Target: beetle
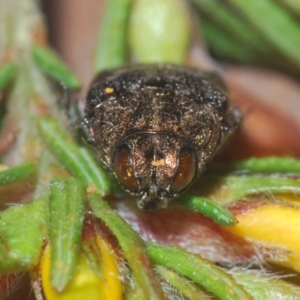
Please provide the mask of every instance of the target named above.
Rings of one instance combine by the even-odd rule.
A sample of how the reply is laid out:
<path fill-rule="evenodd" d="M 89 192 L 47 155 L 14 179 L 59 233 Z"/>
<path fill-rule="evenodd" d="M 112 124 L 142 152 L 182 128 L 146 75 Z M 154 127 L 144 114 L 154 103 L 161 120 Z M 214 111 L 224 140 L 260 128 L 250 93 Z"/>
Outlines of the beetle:
<path fill-rule="evenodd" d="M 238 128 L 241 121 L 241 116 L 238 109 L 229 107 L 226 89 L 220 78 L 213 73 L 204 72 L 194 68 L 168 64 L 166 65 L 140 65 L 104 71 L 95 78 L 86 97 L 83 125 L 92 144 L 97 150 L 98 159 L 114 174 L 123 188 L 138 198 L 137 203 L 140 208 L 150 210 L 167 207 L 169 201 L 183 193 L 201 174 L 220 148 L 232 133 Z"/>

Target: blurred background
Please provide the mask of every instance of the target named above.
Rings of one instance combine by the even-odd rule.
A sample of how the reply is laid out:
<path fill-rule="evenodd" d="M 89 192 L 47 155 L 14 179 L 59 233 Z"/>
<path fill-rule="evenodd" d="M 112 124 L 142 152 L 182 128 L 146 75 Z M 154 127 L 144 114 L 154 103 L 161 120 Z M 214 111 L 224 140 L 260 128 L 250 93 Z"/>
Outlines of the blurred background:
<path fill-rule="evenodd" d="M 258 0 L 245 1 L 231 0 L 224 1 L 218 0 L 208 1 L 202 0 L 185 1 L 190 12 L 193 35 L 191 41 L 187 63 L 205 69 L 218 71 L 226 81 L 233 104 L 242 108 L 244 115 L 243 128 L 234 139 L 234 141 L 224 155 L 228 159 L 238 159 L 252 156 L 283 155 L 300 156 L 300 144 L 299 140 L 300 130 L 300 88 L 299 84 L 300 66 L 300 3 L 295 0 L 262 1 Z M 105 1 L 88 0 L 84 1 L 74 0 L 43 0 L 42 4 L 48 24 L 50 41 L 65 60 L 84 83 L 83 98 L 86 89 L 91 81 L 93 76 L 92 63 L 96 47 L 96 38 L 100 22 L 105 12 Z"/>

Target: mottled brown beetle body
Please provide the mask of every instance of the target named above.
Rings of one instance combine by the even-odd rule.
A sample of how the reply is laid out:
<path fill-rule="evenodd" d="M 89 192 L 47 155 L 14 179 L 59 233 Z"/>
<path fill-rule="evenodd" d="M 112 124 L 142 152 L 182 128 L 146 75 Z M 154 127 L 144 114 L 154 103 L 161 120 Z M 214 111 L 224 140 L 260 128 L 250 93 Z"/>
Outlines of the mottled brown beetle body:
<path fill-rule="evenodd" d="M 115 175 L 125 189 L 138 197 L 138 206 L 145 209 L 153 209 L 166 207 L 169 201 L 186 190 L 203 171 L 223 143 L 237 127 L 240 122 L 239 110 L 228 110 L 228 97 L 223 85 L 216 75 L 199 71 L 192 68 L 170 65 L 153 66 L 148 64 L 127 68 L 105 71 L 96 77 L 86 98 L 85 118 L 83 122 L 92 143 L 97 149 L 99 158 Z"/>

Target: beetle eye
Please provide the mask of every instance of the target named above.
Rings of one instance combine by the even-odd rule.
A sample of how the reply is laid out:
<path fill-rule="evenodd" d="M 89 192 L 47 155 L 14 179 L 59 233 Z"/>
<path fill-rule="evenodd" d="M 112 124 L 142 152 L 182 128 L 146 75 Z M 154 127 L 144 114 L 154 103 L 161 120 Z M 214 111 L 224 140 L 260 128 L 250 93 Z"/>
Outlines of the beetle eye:
<path fill-rule="evenodd" d="M 134 191 L 138 189 L 138 184 L 136 178 L 135 179 L 134 172 L 132 166 L 130 157 L 131 153 L 129 148 L 125 146 L 119 146 L 115 152 L 114 157 L 113 163 L 114 165 L 114 171 L 121 185 L 123 185 L 125 189 L 127 189 L 131 191 Z"/>
<path fill-rule="evenodd" d="M 196 170 L 196 159 L 194 153 L 186 149 L 185 149 L 180 152 L 178 162 L 178 166 L 173 180 L 170 187 L 172 192 L 179 192 L 186 188 L 192 181 L 194 179 Z"/>

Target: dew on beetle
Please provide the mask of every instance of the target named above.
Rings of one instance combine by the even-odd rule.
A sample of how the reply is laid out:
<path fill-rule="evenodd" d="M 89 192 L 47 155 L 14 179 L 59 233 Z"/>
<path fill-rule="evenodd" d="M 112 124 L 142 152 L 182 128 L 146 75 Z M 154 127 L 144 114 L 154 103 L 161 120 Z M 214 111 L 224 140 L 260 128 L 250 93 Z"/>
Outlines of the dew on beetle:
<path fill-rule="evenodd" d="M 205 169 L 217 152 L 227 139 L 238 127 L 241 121 L 241 115 L 238 109 L 229 107 L 227 91 L 222 82 L 215 74 L 201 71 L 194 68 L 172 65 L 140 65 L 130 67 L 104 71 L 97 76 L 91 86 L 86 98 L 85 111 L 85 117 L 82 123 L 91 142 L 97 150 L 97 156 L 110 171 L 114 174 L 123 188 L 137 197 L 138 207 L 150 210 L 167 207 L 168 203 L 189 188 Z"/>

